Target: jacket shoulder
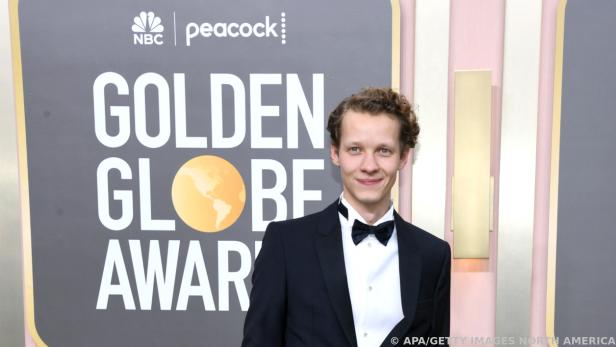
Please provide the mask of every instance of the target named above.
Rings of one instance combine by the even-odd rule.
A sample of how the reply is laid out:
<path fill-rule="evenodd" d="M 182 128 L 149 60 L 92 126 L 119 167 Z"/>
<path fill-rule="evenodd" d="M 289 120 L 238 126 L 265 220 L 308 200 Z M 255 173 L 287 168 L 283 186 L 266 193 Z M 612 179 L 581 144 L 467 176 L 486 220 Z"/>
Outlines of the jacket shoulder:
<path fill-rule="evenodd" d="M 329 213 L 332 205 L 331 205 L 321 211 L 296 218 L 278 221 L 273 221 L 269 223 L 268 228 L 274 228 L 282 231 L 283 234 L 293 234 L 295 235 L 308 232 L 311 233 L 319 228 L 328 218 L 332 218 Z"/>
<path fill-rule="evenodd" d="M 288 228 L 297 227 L 305 225 L 308 225 L 317 221 L 322 211 L 315 213 L 296 218 L 278 221 L 272 221 L 271 223 L 275 224 L 279 228 Z"/>

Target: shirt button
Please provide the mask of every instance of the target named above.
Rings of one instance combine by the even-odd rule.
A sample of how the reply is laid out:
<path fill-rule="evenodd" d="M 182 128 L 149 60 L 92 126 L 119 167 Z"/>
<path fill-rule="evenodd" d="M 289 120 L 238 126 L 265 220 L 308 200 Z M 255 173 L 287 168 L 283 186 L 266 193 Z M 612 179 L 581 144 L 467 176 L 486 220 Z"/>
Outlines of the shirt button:
<path fill-rule="evenodd" d="M 366 332 L 364 332 L 363 336 L 366 337 L 367 337 L 368 333 Z"/>
<path fill-rule="evenodd" d="M 368 289 L 368 291 L 372 291 L 373 287 L 372 289 L 372 286 L 369 286 Z"/>
<path fill-rule="evenodd" d="M 370 249 L 372 245 L 372 243 L 370 242 L 368 242 L 367 245 Z"/>

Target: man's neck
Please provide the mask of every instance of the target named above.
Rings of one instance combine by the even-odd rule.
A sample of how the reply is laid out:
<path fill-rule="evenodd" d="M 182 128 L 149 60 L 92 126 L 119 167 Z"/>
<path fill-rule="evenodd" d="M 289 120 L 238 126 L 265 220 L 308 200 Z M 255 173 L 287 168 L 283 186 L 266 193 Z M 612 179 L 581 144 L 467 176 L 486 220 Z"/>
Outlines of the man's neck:
<path fill-rule="evenodd" d="M 385 215 L 391 206 L 389 202 L 386 204 L 378 204 L 367 206 L 361 204 L 355 203 L 353 199 L 348 199 L 346 195 L 342 194 L 342 195 L 347 203 L 352 206 L 355 210 L 369 225 L 373 225 L 380 219 Z"/>

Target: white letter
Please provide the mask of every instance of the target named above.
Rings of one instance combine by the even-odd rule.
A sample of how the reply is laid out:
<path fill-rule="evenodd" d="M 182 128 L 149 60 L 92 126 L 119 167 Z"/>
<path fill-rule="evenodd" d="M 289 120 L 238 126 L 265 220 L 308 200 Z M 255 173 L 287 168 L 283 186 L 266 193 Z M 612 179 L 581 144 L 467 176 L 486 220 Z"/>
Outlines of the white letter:
<path fill-rule="evenodd" d="M 186 27 L 186 31 L 185 29 L 186 35 L 186 42 L 187 46 L 190 46 L 191 44 L 190 42 L 192 38 L 196 37 L 198 34 L 198 27 L 196 23 L 189 23 Z"/>
<path fill-rule="evenodd" d="M 232 22 L 227 26 L 227 30 L 230 37 L 234 37 L 234 38 L 239 36 L 238 30 L 239 24 L 234 22 Z"/>
<path fill-rule="evenodd" d="M 214 32 L 214 35 L 217 37 L 226 37 L 227 35 L 226 27 L 226 23 L 216 23 L 213 28 Z"/>
<path fill-rule="evenodd" d="M 265 20 L 266 32 L 266 36 L 269 37 L 270 35 L 270 34 L 274 37 L 278 37 L 278 35 L 276 31 L 275 30 L 277 23 L 274 23 L 270 25 L 270 21 L 269 16 L 266 16 Z"/>
<path fill-rule="evenodd" d="M 130 110 L 128 106 L 110 106 L 110 115 L 118 118 L 118 134 L 114 136 L 108 134 L 106 127 L 106 115 L 105 92 L 105 87 L 110 84 L 114 85 L 117 89 L 119 95 L 129 95 L 129 88 L 125 79 L 119 74 L 112 72 L 104 72 L 95 79 L 93 86 L 93 97 L 94 119 L 95 134 L 100 143 L 110 148 L 116 148 L 125 144 L 129 138 L 130 134 Z"/>
<path fill-rule="evenodd" d="M 176 138 L 176 148 L 207 148 L 207 137 L 188 137 L 187 134 L 186 108 L 185 85 L 185 75 L 181 73 L 176 73 L 174 76 L 174 98 L 175 116 Z"/>
<path fill-rule="evenodd" d="M 264 37 L 265 35 L 264 28 L 265 30 L 265 24 L 263 23 L 256 23 L 253 28 L 253 32 L 254 36 L 259 37 Z"/>
<path fill-rule="evenodd" d="M 189 244 L 187 256 L 177 303 L 176 310 L 186 311 L 187 307 L 189 296 L 201 296 L 206 311 L 214 311 L 215 307 L 213 298 L 200 244 L 198 240 L 191 240 Z M 194 270 L 196 268 L 199 285 L 192 286 L 192 279 Z"/>
<path fill-rule="evenodd" d="M 293 217 L 295 218 L 304 216 L 304 201 L 320 201 L 322 197 L 320 190 L 304 190 L 304 184 L 305 180 L 304 175 L 304 171 L 309 170 L 324 170 L 324 161 L 321 159 L 298 159 L 293 161 L 293 194 L 292 192 L 293 200 Z"/>
<path fill-rule="evenodd" d="M 300 111 L 303 121 L 312 144 L 313 148 L 324 148 L 324 78 L 323 74 L 313 74 L 312 89 L 313 89 L 312 96 L 313 101 L 312 112 L 309 107 L 306 97 L 297 74 L 287 74 L 287 148 L 298 148 L 298 110 Z"/>
<path fill-rule="evenodd" d="M 111 218 L 109 208 L 110 203 L 108 194 L 109 188 L 108 175 L 110 170 L 115 169 L 119 171 L 122 180 L 132 179 L 132 173 L 128 164 L 122 159 L 114 157 L 110 157 L 103 160 L 99 165 L 97 169 L 97 193 L 98 213 L 99 219 L 104 226 L 111 230 L 122 230 L 129 226 L 133 218 L 133 205 L 132 192 L 128 190 L 113 190 L 113 199 L 121 202 L 121 216 L 117 219 Z"/>
<path fill-rule="evenodd" d="M 154 282 L 156 281 L 159 297 L 160 306 L 161 310 L 170 310 L 172 306 L 172 302 L 180 240 L 170 240 L 168 244 L 166 267 L 166 271 L 163 271 L 160 249 L 158 240 L 150 240 L 149 251 L 147 265 L 147 277 L 145 273 L 141 249 L 141 240 L 129 240 L 129 244 L 135 276 L 135 279 L 141 310 L 151 310 Z"/>
<path fill-rule="evenodd" d="M 134 99 L 135 125 L 135 133 L 140 143 L 149 148 L 158 148 L 164 145 L 168 140 L 170 136 L 170 107 L 169 88 L 165 79 L 160 75 L 156 73 L 144 73 L 136 79 L 134 87 L 135 93 Z M 147 132 L 146 121 L 147 117 L 146 110 L 145 90 L 148 85 L 154 85 L 157 90 L 159 121 L 159 133 L 155 136 L 150 136 Z"/>
<path fill-rule="evenodd" d="M 149 158 L 139 158 L 139 184 L 140 208 L 141 226 L 142 230 L 172 231 L 175 230 L 175 220 L 156 219 L 152 219 L 151 196 L 150 171 Z"/>
<path fill-rule="evenodd" d="M 246 119 L 245 96 L 245 91 L 243 83 L 237 76 L 230 74 L 211 74 L 211 106 L 212 128 L 212 148 L 231 148 L 236 147 L 242 143 L 245 137 L 246 131 Z M 233 90 L 234 112 L 234 118 L 235 132 L 229 137 L 224 137 L 223 132 L 223 107 L 222 88 L 223 84 L 231 86 Z"/>
<path fill-rule="evenodd" d="M 233 282 L 236 289 L 241 310 L 247 311 L 249 304 L 249 299 L 248 294 L 244 280 L 249 274 L 251 265 L 251 257 L 249 249 L 244 243 L 237 241 L 218 241 L 218 253 L 219 311 L 229 311 L 229 284 Z M 237 252 L 240 257 L 240 266 L 238 270 L 234 272 L 230 272 L 229 263 L 230 252 Z"/>
<path fill-rule="evenodd" d="M 200 31 L 201 35 L 205 37 L 211 37 L 212 35 L 212 27 L 210 23 L 209 23 L 206 22 L 201 24 Z"/>
<path fill-rule="evenodd" d="M 250 23 L 242 23 L 239 28 L 240 34 L 243 37 L 247 37 L 251 36 L 252 32 L 252 28 Z M 247 30 L 244 30 L 245 29 Z"/>
<path fill-rule="evenodd" d="M 286 189 L 287 181 L 286 173 L 282 164 L 277 161 L 270 159 L 251 159 L 252 217 L 252 230 L 261 232 L 265 230 L 270 221 L 264 221 L 263 200 L 270 199 L 274 201 L 276 208 L 276 214 L 273 220 L 282 220 L 286 219 L 287 213 L 287 203 L 282 193 Z M 263 170 L 273 171 L 275 178 L 275 183 L 273 188 L 263 188 Z"/>
<path fill-rule="evenodd" d="M 279 106 L 266 106 L 261 104 L 262 99 L 261 90 L 262 85 L 281 84 L 281 74 L 250 74 L 250 101 L 251 123 L 251 144 L 252 148 L 282 148 L 282 139 L 279 137 L 263 137 L 262 132 L 262 125 L 263 117 L 279 116 Z"/>
<path fill-rule="evenodd" d="M 108 300 L 110 295 L 121 295 L 123 300 L 125 309 L 128 310 L 135 310 L 135 306 L 125 265 L 122 255 L 119 242 L 116 238 L 109 241 L 99 292 L 96 308 L 98 310 L 106 310 L 107 308 Z M 115 267 L 118 277 L 118 284 L 112 284 L 113 271 Z"/>

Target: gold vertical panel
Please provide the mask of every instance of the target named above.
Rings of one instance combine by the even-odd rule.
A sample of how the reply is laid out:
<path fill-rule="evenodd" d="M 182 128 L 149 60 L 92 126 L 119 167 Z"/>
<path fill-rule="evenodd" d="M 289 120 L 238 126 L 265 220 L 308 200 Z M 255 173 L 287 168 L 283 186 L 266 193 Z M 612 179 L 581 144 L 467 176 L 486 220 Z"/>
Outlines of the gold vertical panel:
<path fill-rule="evenodd" d="M 34 312 L 34 296 L 32 262 L 32 250 L 30 228 L 29 189 L 27 165 L 26 133 L 24 99 L 23 88 L 20 39 L 19 28 L 18 0 L 9 0 L 9 14 L 13 71 L 13 83 L 15 103 L 17 138 L 18 162 L 21 222 L 22 233 L 23 275 L 23 289 L 25 325 L 27 330 L 26 339 L 27 344 L 29 340 L 39 347 L 46 347 L 47 345 L 40 336 L 36 328 Z"/>
<path fill-rule="evenodd" d="M 561 112 L 563 67 L 564 34 L 565 26 L 565 17 L 567 0 L 559 0 L 557 8 L 554 67 L 553 106 L 552 135 L 550 179 L 550 190 L 548 240 L 547 286 L 546 301 L 546 336 L 555 336 L 555 298 L 557 231 L 559 176 L 560 144 Z M 550 347 L 558 347 L 558 343 L 552 339 L 549 342 Z"/>
<path fill-rule="evenodd" d="M 0 297 L 2 301 L 0 305 L 0 346 L 19 346 L 24 344 L 24 327 L 22 281 L 21 235 L 18 231 L 20 227 L 19 218 L 19 186 L 17 166 L 16 129 L 16 122 L 13 98 L 14 94 L 12 83 L 11 43 L 9 22 L 8 1 L 1 0 L 0 11 L 0 172 L 0 194 L 2 202 L 2 209 L 0 209 L 0 266 L 2 270 L 0 290 Z"/>
<path fill-rule="evenodd" d="M 490 198 L 491 191 L 490 164 L 491 129 L 491 71 L 454 71 L 454 108 L 453 112 L 454 132 L 454 166 L 452 190 L 453 194 L 452 205 L 452 224 L 454 233 L 453 252 L 454 258 L 489 258 L 489 240 L 491 203 Z"/>

